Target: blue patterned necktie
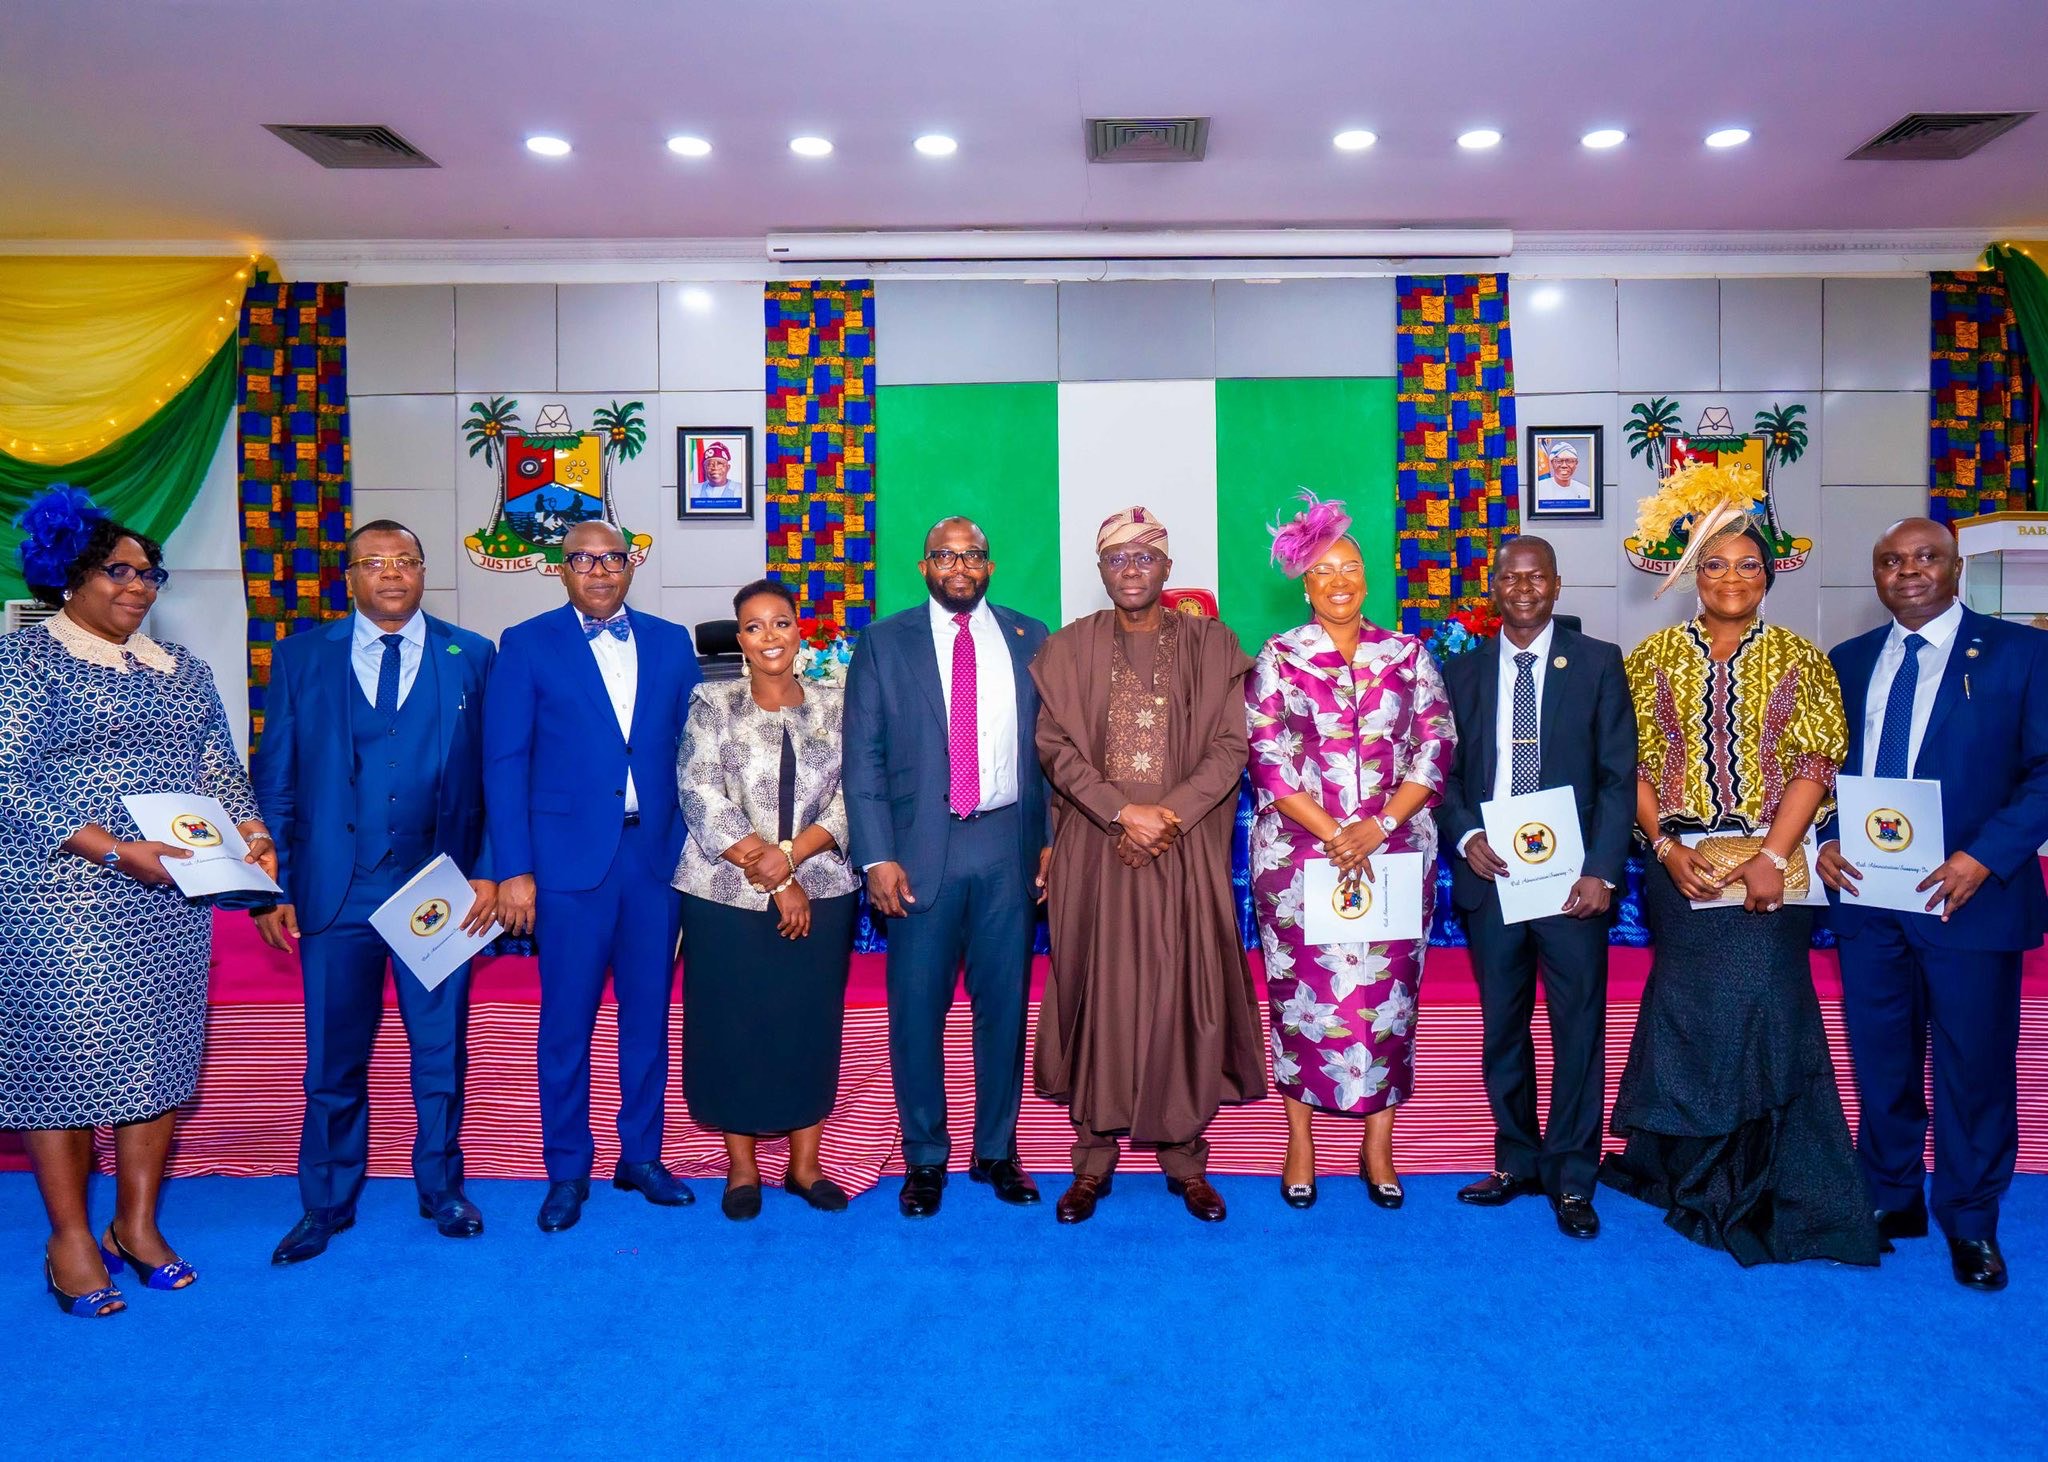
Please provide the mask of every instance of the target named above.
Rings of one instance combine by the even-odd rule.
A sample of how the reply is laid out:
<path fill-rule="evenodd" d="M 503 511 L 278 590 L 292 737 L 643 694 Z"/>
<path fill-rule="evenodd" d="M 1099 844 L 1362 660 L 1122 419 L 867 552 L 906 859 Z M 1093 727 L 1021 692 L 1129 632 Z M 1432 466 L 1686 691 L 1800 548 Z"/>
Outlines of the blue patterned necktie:
<path fill-rule="evenodd" d="M 1884 713 L 1875 766 L 1875 776 L 1902 778 L 1909 776 L 1908 760 L 1915 696 L 1918 679 L 1918 654 L 1928 641 L 1919 633 L 1908 633 L 1903 640 L 1905 653 L 1891 683 Z"/>
<path fill-rule="evenodd" d="M 1536 656 L 1533 651 L 1515 653 L 1516 676 L 1512 702 L 1512 753 L 1510 795 L 1521 795 L 1539 790 L 1540 751 L 1537 714 L 1532 669 Z"/>
<path fill-rule="evenodd" d="M 379 669 L 374 708 L 382 715 L 395 715 L 398 709 L 400 674 L 400 648 L 403 642 L 402 634 L 392 633 L 379 636 L 384 647 Z"/>
<path fill-rule="evenodd" d="M 630 625 L 626 612 L 622 610 L 607 620 L 598 620 L 586 615 L 582 616 L 583 631 L 587 640 L 594 640 L 602 633 L 609 633 L 619 640 L 624 641 L 630 637 Z"/>

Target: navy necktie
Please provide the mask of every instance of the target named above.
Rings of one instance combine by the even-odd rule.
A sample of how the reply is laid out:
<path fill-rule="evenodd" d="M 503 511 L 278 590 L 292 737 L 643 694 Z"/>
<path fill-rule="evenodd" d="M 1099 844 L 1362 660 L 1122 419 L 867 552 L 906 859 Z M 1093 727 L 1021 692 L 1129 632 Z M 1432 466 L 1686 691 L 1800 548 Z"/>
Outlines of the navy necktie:
<path fill-rule="evenodd" d="M 375 708 L 381 715 L 396 715 L 399 703 L 400 665 L 400 648 L 403 642 L 402 634 L 392 633 L 379 636 L 384 648 L 379 667 L 375 703 Z"/>
<path fill-rule="evenodd" d="M 586 615 L 582 616 L 583 631 L 587 640 L 594 640 L 602 633 L 609 633 L 619 640 L 627 640 L 631 634 L 627 614 L 623 610 L 606 620 L 598 620 Z"/>
<path fill-rule="evenodd" d="M 1533 652 L 1523 651 L 1515 654 L 1516 675 L 1512 699 L 1512 746 L 1510 795 L 1521 795 L 1538 790 L 1540 766 L 1539 732 L 1532 669 L 1536 656 Z"/>
<path fill-rule="evenodd" d="M 1919 633 L 1908 633 L 1903 640 L 1905 653 L 1891 683 L 1884 712 L 1875 766 L 1876 776 L 1902 778 L 1909 776 L 1908 760 L 1915 696 L 1918 679 L 1918 655 L 1928 642 Z"/>

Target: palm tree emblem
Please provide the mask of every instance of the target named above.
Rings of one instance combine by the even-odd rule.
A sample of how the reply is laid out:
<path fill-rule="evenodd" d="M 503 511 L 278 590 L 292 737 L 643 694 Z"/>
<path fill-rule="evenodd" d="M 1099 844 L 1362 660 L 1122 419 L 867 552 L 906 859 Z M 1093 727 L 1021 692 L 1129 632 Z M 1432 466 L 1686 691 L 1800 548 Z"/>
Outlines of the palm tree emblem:
<path fill-rule="evenodd" d="M 1808 431 L 1803 419 L 1806 408 L 1801 403 L 1788 406 L 1759 410 L 1754 421 L 1753 432 L 1765 436 L 1767 457 L 1774 463 L 1795 463 L 1803 454 L 1808 444 Z"/>
<path fill-rule="evenodd" d="M 599 408 L 592 413 L 593 427 L 605 436 L 605 455 L 625 460 L 636 458 L 645 445 L 644 402 L 634 401 L 622 405 L 615 400 L 607 407 Z"/>
<path fill-rule="evenodd" d="M 1671 438 L 1676 435 L 1682 420 L 1676 399 L 1660 396 L 1648 402 L 1636 402 L 1623 429 L 1629 444 L 1631 458 L 1644 458 L 1659 479 L 1665 475 Z"/>
<path fill-rule="evenodd" d="M 520 425 L 516 400 L 494 396 L 487 402 L 473 402 L 464 427 L 471 457 L 482 455 L 487 467 L 497 468 L 502 452 L 502 445 L 506 434 Z"/>

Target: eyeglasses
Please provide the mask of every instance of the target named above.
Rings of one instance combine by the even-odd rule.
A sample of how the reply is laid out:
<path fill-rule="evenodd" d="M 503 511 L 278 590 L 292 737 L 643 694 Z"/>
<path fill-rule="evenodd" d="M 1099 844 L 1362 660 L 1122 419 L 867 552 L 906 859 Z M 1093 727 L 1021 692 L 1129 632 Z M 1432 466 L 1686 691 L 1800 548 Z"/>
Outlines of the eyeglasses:
<path fill-rule="evenodd" d="M 347 566 L 353 569 L 362 569 L 372 574 L 377 574 L 393 568 L 405 573 L 414 573 L 423 569 L 425 560 L 416 556 L 405 555 L 401 556 L 369 556 L 355 560 Z"/>
<path fill-rule="evenodd" d="M 1764 573 L 1765 564 L 1755 556 L 1732 561 L 1717 556 L 1705 559 L 1699 566 L 1701 576 L 1710 580 L 1721 580 L 1732 572 L 1741 579 L 1756 579 Z"/>
<path fill-rule="evenodd" d="M 976 548 L 964 550 L 940 549 L 928 552 L 926 558 L 933 565 L 942 570 L 950 570 L 960 565 L 975 569 L 986 567 L 991 562 L 988 550 Z"/>
<path fill-rule="evenodd" d="M 1127 551 L 1123 550 L 1114 550 L 1100 556 L 1100 564 L 1114 572 L 1120 572 L 1129 567 L 1135 567 L 1142 571 L 1148 571 L 1165 561 L 1165 556 L 1146 550 Z"/>
<path fill-rule="evenodd" d="M 100 565 L 98 570 L 117 584 L 125 586 L 139 579 L 153 588 L 160 591 L 169 583 L 170 573 L 160 567 L 141 569 L 124 562 L 114 562 Z"/>
<path fill-rule="evenodd" d="M 1340 574 L 1356 577 L 1362 575 L 1364 570 L 1363 564 L 1357 561 L 1351 561 L 1336 565 L 1317 564 L 1305 570 L 1305 577 L 1318 580 L 1327 579 Z"/>
<path fill-rule="evenodd" d="M 596 553 L 577 551 L 564 555 L 564 564 L 579 575 L 589 575 L 601 564 L 608 573 L 620 573 L 628 566 L 629 558 L 625 552 L 615 551 Z"/>

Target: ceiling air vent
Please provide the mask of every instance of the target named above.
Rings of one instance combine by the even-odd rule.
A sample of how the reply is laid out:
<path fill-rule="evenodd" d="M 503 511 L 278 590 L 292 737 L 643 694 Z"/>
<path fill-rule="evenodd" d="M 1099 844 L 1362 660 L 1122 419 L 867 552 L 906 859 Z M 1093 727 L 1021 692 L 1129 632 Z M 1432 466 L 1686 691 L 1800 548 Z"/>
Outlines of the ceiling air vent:
<path fill-rule="evenodd" d="M 2000 112 L 1917 113 L 1906 116 L 1848 155 L 1850 160 L 1954 160 L 1966 157 L 2035 114 L 2024 111 Z"/>
<path fill-rule="evenodd" d="M 266 124 L 264 128 L 328 169 L 435 168 L 439 165 L 391 129 L 381 125 L 300 125 Z"/>
<path fill-rule="evenodd" d="M 1088 160 L 1092 163 L 1200 162 L 1205 154 L 1210 118 L 1143 118 L 1089 119 L 1084 123 Z"/>

